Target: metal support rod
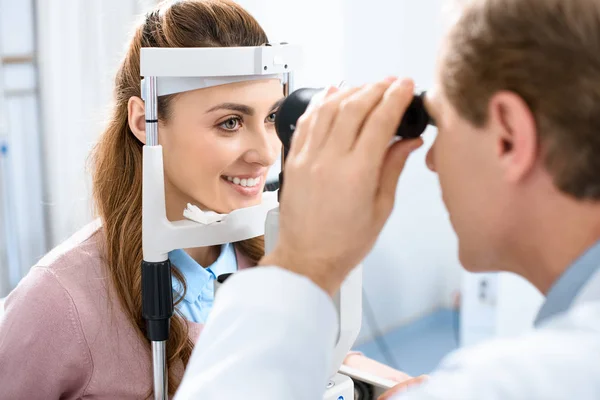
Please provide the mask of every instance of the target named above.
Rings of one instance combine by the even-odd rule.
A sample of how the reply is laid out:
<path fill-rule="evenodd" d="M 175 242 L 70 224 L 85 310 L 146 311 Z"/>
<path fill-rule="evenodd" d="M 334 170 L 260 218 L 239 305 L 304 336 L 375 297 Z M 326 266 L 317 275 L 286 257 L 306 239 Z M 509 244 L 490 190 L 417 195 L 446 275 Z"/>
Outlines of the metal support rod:
<path fill-rule="evenodd" d="M 293 85 L 293 72 L 289 72 L 284 74 L 284 80 L 283 91 L 284 97 L 288 97 L 293 90 L 294 90 Z M 285 163 L 285 156 L 288 150 L 282 147 L 281 156 L 281 170 L 279 174 L 278 180 L 279 182 L 278 201 L 280 200 L 281 192 L 282 192 L 283 184 L 284 179 L 283 174 Z"/>
<path fill-rule="evenodd" d="M 160 271 L 155 271 L 150 263 L 142 266 L 142 274 L 143 282 L 142 293 L 144 308 L 143 314 L 147 321 L 148 336 L 152 342 L 154 400 L 168 400 L 168 382 L 166 358 L 166 345 L 169 332 L 169 319 L 172 314 L 173 305 L 171 293 L 170 263 L 166 262 L 161 268 L 161 263 L 153 265 Z M 158 114 L 156 76 L 149 76 L 144 78 L 145 107 L 146 146 L 158 146 Z M 147 286 L 143 284 L 146 274 Z"/>
<path fill-rule="evenodd" d="M 294 72 L 289 72 L 284 74 L 284 82 L 283 91 L 284 97 L 287 97 L 295 90 L 294 85 Z M 282 149 L 281 158 L 281 170 L 283 171 L 284 167 L 285 157 L 285 149 Z"/>
<path fill-rule="evenodd" d="M 169 337 L 170 319 L 173 314 L 171 264 L 168 259 L 163 262 L 150 262 L 142 261 L 142 315 L 146 322 L 146 334 L 152 344 L 154 395 L 155 400 L 167 400 L 168 390 L 168 385 L 166 355 L 166 345 Z"/>
<path fill-rule="evenodd" d="M 153 366 L 154 386 L 154 400 L 166 400 L 168 391 L 168 378 L 166 368 L 166 341 L 159 341 L 161 342 L 154 341 L 152 344 Z"/>
<path fill-rule="evenodd" d="M 284 74 L 284 78 L 283 93 L 284 97 L 288 97 L 290 93 L 290 85 L 292 77 L 292 73 L 289 73 L 289 72 Z M 283 171 L 285 159 L 285 152 L 283 148 L 282 147 L 281 156 L 281 171 Z M 280 182 L 280 186 L 281 184 L 283 182 Z"/>
<path fill-rule="evenodd" d="M 146 132 L 146 145 L 150 146 L 154 146 L 158 145 L 158 123 L 157 100 L 156 77 L 152 76 L 145 77 L 144 82 L 146 86 L 145 91 L 146 95 L 145 106 Z"/>
<path fill-rule="evenodd" d="M 293 92 L 295 89 L 295 80 L 294 78 L 295 72 L 292 71 L 287 74 L 287 81 L 289 93 L 288 94 Z"/>
<path fill-rule="evenodd" d="M 283 91 L 284 97 L 286 97 L 288 96 L 290 91 L 289 91 L 290 73 L 285 73 L 283 83 L 284 81 L 283 87 Z"/>

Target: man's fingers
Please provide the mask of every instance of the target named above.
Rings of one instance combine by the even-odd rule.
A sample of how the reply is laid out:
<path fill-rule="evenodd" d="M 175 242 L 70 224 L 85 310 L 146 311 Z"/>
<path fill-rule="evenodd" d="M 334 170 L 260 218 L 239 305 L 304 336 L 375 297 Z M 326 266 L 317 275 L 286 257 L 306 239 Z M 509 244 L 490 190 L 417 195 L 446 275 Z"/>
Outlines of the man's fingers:
<path fill-rule="evenodd" d="M 369 85 L 345 99 L 340 104 L 340 108 L 332 127 L 330 136 L 325 145 L 324 151 L 328 154 L 340 154 L 347 153 L 354 145 L 367 117 L 377 106 L 386 92 L 393 82 L 392 80 L 388 80 Z"/>
<path fill-rule="evenodd" d="M 374 163 L 380 163 L 391 141 L 395 135 L 405 112 L 412 100 L 414 95 L 414 83 L 410 80 L 397 81 L 392 84 L 385 93 L 382 100 L 368 117 L 364 125 L 356 145 L 356 151 L 361 152 L 368 159 L 373 160 Z"/>
<path fill-rule="evenodd" d="M 377 195 L 377 211 L 384 213 L 384 218 L 387 218 L 394 204 L 396 191 L 399 177 L 403 170 L 409 155 L 415 150 L 422 146 L 423 142 L 421 138 L 409 140 L 400 140 L 389 147 L 383 163 L 380 176 L 379 187 Z"/>
<path fill-rule="evenodd" d="M 310 126 L 312 121 L 308 121 L 311 116 L 309 112 L 307 112 L 296 122 L 296 130 L 293 135 L 291 140 L 290 149 L 289 155 L 294 155 L 300 152 L 304 146 L 307 137 L 310 129 L 299 129 L 300 125 Z M 325 99 L 329 98 L 340 90 L 336 87 L 331 86 L 327 91 L 325 95 Z"/>
<path fill-rule="evenodd" d="M 342 101 L 360 90 L 360 88 L 349 88 L 336 91 L 328 96 L 319 104 L 317 104 L 307 112 L 308 116 L 301 117 L 297 132 L 302 138 L 303 143 L 300 149 L 296 150 L 294 154 L 298 154 L 302 153 L 305 158 L 313 159 L 322 149 L 324 144 L 328 139 L 327 137 L 337 114 Z"/>
<path fill-rule="evenodd" d="M 415 378 L 409 379 L 395 386 L 387 391 L 377 399 L 380 400 L 388 400 L 392 399 L 395 395 L 405 391 L 409 388 L 420 384 L 427 380 L 429 376 L 423 375 Z"/>

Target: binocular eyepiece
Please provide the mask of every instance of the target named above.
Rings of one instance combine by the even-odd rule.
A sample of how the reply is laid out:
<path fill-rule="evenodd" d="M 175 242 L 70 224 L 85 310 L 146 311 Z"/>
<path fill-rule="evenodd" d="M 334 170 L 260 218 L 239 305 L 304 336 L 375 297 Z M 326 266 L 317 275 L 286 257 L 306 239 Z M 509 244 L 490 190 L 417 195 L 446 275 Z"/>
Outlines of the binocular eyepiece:
<path fill-rule="evenodd" d="M 291 139 L 296 128 L 298 119 L 304 114 L 313 98 L 318 94 L 323 92 L 323 89 L 307 88 L 302 88 L 291 93 L 284 101 L 281 105 L 276 115 L 275 126 L 278 135 L 283 144 L 284 152 L 284 158 L 286 158 L 290 148 Z M 398 128 L 396 135 L 402 138 L 417 138 L 424 132 L 428 125 L 433 123 L 424 105 L 424 92 L 414 96 L 406 111 Z"/>

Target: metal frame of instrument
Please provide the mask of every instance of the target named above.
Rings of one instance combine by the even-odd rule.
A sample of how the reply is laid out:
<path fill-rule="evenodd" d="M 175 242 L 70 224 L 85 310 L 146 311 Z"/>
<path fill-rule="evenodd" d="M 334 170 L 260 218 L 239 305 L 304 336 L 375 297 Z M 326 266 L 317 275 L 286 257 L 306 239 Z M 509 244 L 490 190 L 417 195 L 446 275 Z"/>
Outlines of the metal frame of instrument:
<path fill-rule="evenodd" d="M 143 204 L 142 208 L 143 230 L 142 296 L 143 304 L 143 315 L 147 324 L 147 335 L 152 343 L 154 388 L 154 399 L 167 399 L 166 345 L 169 334 L 169 322 L 173 312 L 173 304 L 171 280 L 171 266 L 168 256 L 169 252 L 176 249 L 208 246 L 243 240 L 262 235 L 264 231 L 264 223 L 269 207 L 264 203 L 256 206 L 233 211 L 221 222 L 205 225 L 186 220 L 172 222 L 167 219 L 166 213 L 162 146 L 158 143 L 158 116 L 157 101 L 160 96 L 240 81 L 283 76 L 284 92 L 288 92 L 292 80 L 291 72 L 299 61 L 300 56 L 298 47 L 284 45 L 256 47 L 204 48 L 142 48 L 140 57 L 141 91 L 145 103 L 146 141 L 143 150 Z"/>
<path fill-rule="evenodd" d="M 154 399 L 167 399 L 166 348 L 170 318 L 173 312 L 171 280 L 171 267 L 168 257 L 169 252 L 176 249 L 208 246 L 243 240 L 265 234 L 265 223 L 272 227 L 277 225 L 277 218 L 267 221 L 267 214 L 274 208 L 266 202 L 259 205 L 233 211 L 220 222 L 206 225 L 184 220 L 172 222 L 166 218 L 163 160 L 163 151 L 158 141 L 158 121 L 157 98 L 164 95 L 235 82 L 280 77 L 283 84 L 283 93 L 286 97 L 293 89 L 294 71 L 300 66 L 301 54 L 297 46 L 283 43 L 256 47 L 211 48 L 141 48 L 140 71 L 142 78 L 142 97 L 145 102 L 146 124 L 146 141 L 143 151 L 143 249 L 142 280 L 143 315 L 147 323 L 147 334 L 152 344 L 154 385 Z M 359 333 L 361 322 L 362 276 L 360 267 L 347 278 L 335 300 L 340 318 L 340 330 L 334 353 L 331 372 L 332 382 L 341 381 L 337 372 Z M 265 241 L 274 244 L 275 237 L 268 233 Z M 327 392 L 333 393 L 330 387 Z"/>

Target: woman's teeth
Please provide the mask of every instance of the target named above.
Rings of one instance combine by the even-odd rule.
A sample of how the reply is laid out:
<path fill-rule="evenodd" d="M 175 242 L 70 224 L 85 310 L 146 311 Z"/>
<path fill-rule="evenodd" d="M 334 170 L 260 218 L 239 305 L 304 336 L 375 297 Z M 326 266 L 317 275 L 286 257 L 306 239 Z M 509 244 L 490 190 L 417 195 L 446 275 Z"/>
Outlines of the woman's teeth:
<path fill-rule="evenodd" d="M 241 179 L 237 177 L 228 177 L 230 176 L 226 177 L 228 181 L 240 186 L 245 187 L 253 187 L 259 184 L 260 182 L 260 177 L 255 178 Z"/>

